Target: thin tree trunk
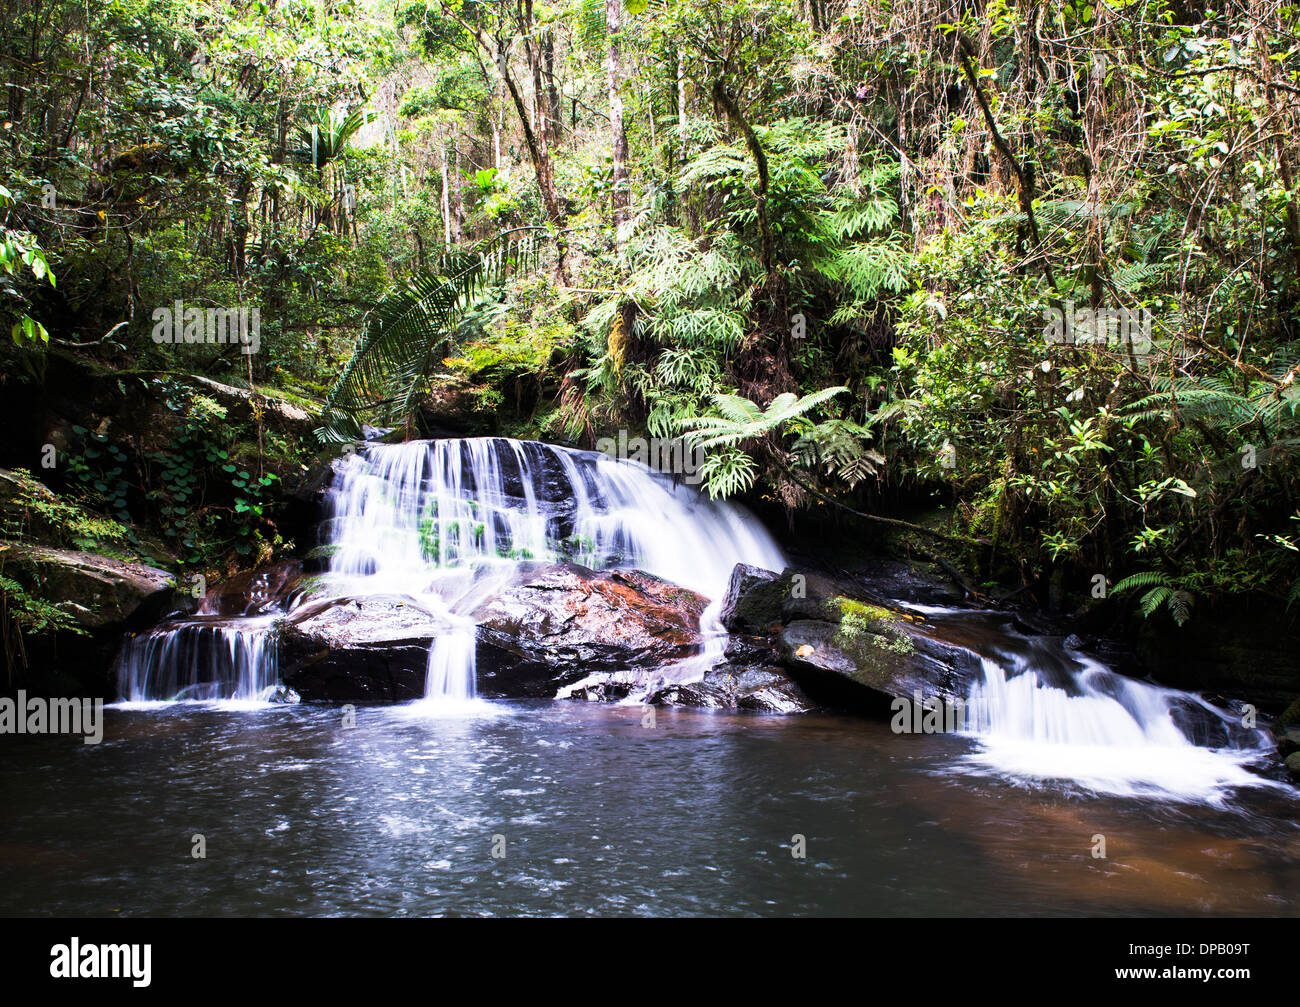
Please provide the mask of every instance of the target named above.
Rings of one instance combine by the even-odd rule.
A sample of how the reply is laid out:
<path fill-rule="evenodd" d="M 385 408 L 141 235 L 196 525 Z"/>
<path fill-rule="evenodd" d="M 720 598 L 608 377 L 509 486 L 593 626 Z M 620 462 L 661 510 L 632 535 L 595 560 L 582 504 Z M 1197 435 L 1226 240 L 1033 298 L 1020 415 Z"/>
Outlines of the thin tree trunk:
<path fill-rule="evenodd" d="M 463 198 L 461 188 L 460 152 L 458 146 L 453 141 L 450 164 L 450 172 L 451 192 L 450 197 L 452 240 L 458 246 L 463 238 Z"/>
<path fill-rule="evenodd" d="M 624 107 L 621 91 L 623 80 L 622 51 L 622 0 L 606 0 L 606 21 L 608 36 L 607 79 L 610 111 L 610 127 L 613 163 L 612 196 L 612 221 L 615 233 L 615 246 L 621 255 L 623 245 L 623 231 L 628 218 L 630 199 L 628 188 L 628 144 L 624 121 Z"/>
<path fill-rule="evenodd" d="M 559 143 L 561 139 L 561 106 L 554 68 L 554 34 L 548 31 L 543 40 L 546 82 L 546 126 L 551 144 Z"/>
<path fill-rule="evenodd" d="M 449 189 L 447 155 L 445 142 L 439 144 L 439 159 L 441 190 L 440 207 L 443 220 L 444 244 L 444 249 L 451 249 L 451 219 Z"/>

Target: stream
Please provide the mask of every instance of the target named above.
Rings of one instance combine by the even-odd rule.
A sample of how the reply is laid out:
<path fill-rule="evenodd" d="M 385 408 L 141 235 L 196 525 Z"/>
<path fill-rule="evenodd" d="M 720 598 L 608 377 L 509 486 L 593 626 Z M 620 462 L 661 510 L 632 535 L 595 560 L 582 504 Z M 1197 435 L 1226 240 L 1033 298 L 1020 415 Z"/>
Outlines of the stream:
<path fill-rule="evenodd" d="M 782 551 L 752 516 L 629 463 L 537 443 L 485 438 L 372 446 L 339 462 L 321 535 L 327 558 L 314 578 L 264 578 L 228 595 L 125 641 L 117 671 L 121 701 L 108 709 L 102 745 L 53 735 L 13 738 L 0 771 L 0 876 L 7 913 L 65 915 L 1300 915 L 1300 793 L 1269 768 L 1272 740 L 1199 696 L 1124 677 L 1058 638 L 1023 631 L 1005 614 L 895 602 L 924 635 L 961 643 L 976 669 L 963 697 L 971 717 L 950 733 L 897 733 L 887 721 L 821 710 L 784 716 L 736 710 L 643 705 L 655 688 L 698 684 L 724 657 L 723 596 L 736 563 L 781 571 Z M 484 605 L 544 562 L 602 570 L 639 569 L 697 593 L 698 641 L 691 656 L 627 674 L 621 703 L 480 696 L 476 635 Z M 387 705 L 301 703 L 280 684 L 283 623 L 339 612 L 360 655 L 417 663 L 424 698 Z M 387 599 L 401 639 L 356 638 L 373 598 Z M 563 691 L 584 685 L 576 666 Z"/>
<path fill-rule="evenodd" d="M 972 774 L 959 766 L 977 743 L 951 735 L 899 737 L 883 724 L 827 714 L 784 717 L 659 709 L 654 728 L 643 727 L 640 708 L 555 701 L 507 701 L 439 717 L 416 705 L 358 709 L 355 728 L 343 728 L 339 711 L 303 705 L 232 711 L 205 704 L 176 704 L 152 710 L 108 710 L 104 743 L 40 736 L 18 739 L 0 771 L 0 789 L 9 812 L 0 826 L 0 877 L 8 913 L 45 915 L 677 915 L 866 914 L 909 915 L 1297 915 L 1300 911 L 1300 837 L 1293 800 L 1270 790 L 1249 791 L 1229 806 L 1104 796 L 1073 786 L 1030 787 L 1013 777 Z M 192 858 L 194 834 L 206 837 L 206 859 Z M 1106 860 L 1091 856 L 1097 834 L 1106 836 Z M 794 835 L 806 838 L 806 858 L 791 856 Z M 503 857 L 493 859 L 494 836 L 504 837 Z"/>

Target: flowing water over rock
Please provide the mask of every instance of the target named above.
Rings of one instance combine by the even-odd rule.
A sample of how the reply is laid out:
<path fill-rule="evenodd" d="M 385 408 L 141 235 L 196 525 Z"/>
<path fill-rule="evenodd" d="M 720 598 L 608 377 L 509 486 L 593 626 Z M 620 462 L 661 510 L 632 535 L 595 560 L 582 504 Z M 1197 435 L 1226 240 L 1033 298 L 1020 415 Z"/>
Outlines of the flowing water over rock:
<path fill-rule="evenodd" d="M 430 659 L 429 698 L 473 696 L 473 649 L 464 617 L 483 599 L 485 591 L 465 591 L 463 571 L 472 565 L 516 570 L 523 563 L 569 561 L 594 569 L 635 568 L 713 599 L 701 618 L 702 651 L 670 677 L 685 681 L 699 677 L 720 658 L 726 638 L 716 611 L 736 562 L 781 568 L 783 554 L 759 523 L 736 506 L 706 502 L 695 491 L 632 463 L 533 442 L 486 438 L 377 445 L 343 463 L 334 493 L 334 511 L 327 534 L 334 550 L 329 566 L 339 593 L 404 593 L 420 600 L 432 614 L 445 617 L 452 640 L 435 644 Z"/>
<path fill-rule="evenodd" d="M 1242 713 L 1221 709 L 1194 695 L 1118 675 L 1098 661 L 1069 647 L 1060 638 L 1022 635 L 1001 627 L 983 641 L 979 658 L 982 675 L 973 683 L 965 700 L 965 732 L 980 743 L 961 763 L 973 771 L 999 774 L 1012 779 L 1065 782 L 1088 791 L 1128 796 L 1144 795 L 1220 804 L 1244 787 L 1295 791 L 1261 774 L 1271 755 L 1272 741 L 1267 732 L 1244 723 Z M 931 609 L 930 619 L 972 622 L 988 615 Z"/>
<path fill-rule="evenodd" d="M 198 615 L 166 623 L 125 643 L 119 665 L 119 691 L 129 703 L 184 700 L 252 702 L 286 698 L 280 675 L 310 698 L 398 699 L 424 699 L 416 711 L 483 713 L 481 696 L 690 697 L 706 706 L 721 690 L 705 679 L 779 681 L 781 668 L 719 666 L 728 639 L 719 615 L 734 566 L 781 570 L 785 558 L 761 525 L 739 507 L 706 501 L 692 489 L 634 464 L 539 443 L 485 438 L 374 444 L 338 461 L 322 536 L 329 554 L 327 571 L 306 581 L 295 567 L 262 571 L 205 600 Z M 911 697 L 915 683 L 940 682 L 967 705 L 966 734 L 976 742 L 954 768 L 1024 781 L 1063 782 L 1095 792 L 1215 803 L 1243 788 L 1284 788 L 1254 770 L 1272 744 L 1266 734 L 1194 696 L 1125 678 L 1054 638 L 1021 634 L 996 621 L 1002 616 L 914 605 L 908 631 L 924 652 L 902 658 L 889 643 L 890 673 L 863 678 L 859 664 L 835 651 L 841 629 L 802 604 L 791 627 L 805 634 L 796 664 L 884 695 Z"/>
<path fill-rule="evenodd" d="M 119 689 L 126 702 L 137 703 L 162 699 L 176 701 L 265 701 L 275 690 L 279 677 L 272 629 L 274 617 L 262 617 L 231 624 L 198 621 L 137 636 L 125 643 L 119 666 Z"/>
<path fill-rule="evenodd" d="M 695 491 L 635 464 L 611 460 L 600 454 L 494 437 L 370 446 L 341 460 L 331 495 L 332 514 L 322 531 L 329 554 L 329 571 L 313 594 L 343 598 L 398 598 L 428 618 L 430 637 L 425 694 L 427 699 L 465 702 L 475 695 L 474 610 L 539 562 L 571 561 L 596 570 L 633 568 L 691 589 L 712 600 L 699 619 L 700 652 L 658 676 L 671 682 L 698 679 L 721 655 L 727 639 L 716 610 L 735 562 L 781 568 L 783 555 L 762 526 L 738 507 L 705 501 Z M 275 620 L 262 614 L 275 600 L 250 592 L 245 609 L 258 617 L 169 624 L 128 642 L 119 661 L 119 689 L 127 700 L 259 699 L 277 679 Z M 292 595 L 279 603 L 279 615 L 299 614 L 300 596 Z"/>

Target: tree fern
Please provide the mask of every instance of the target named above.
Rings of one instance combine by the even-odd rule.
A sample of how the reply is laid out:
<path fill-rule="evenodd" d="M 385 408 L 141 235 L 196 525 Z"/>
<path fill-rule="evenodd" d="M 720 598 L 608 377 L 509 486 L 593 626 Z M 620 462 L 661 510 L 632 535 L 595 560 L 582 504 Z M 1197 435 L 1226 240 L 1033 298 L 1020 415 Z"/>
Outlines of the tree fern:
<path fill-rule="evenodd" d="M 689 435 L 693 444 L 705 449 L 738 445 L 764 436 L 778 430 L 786 424 L 848 389 L 838 385 L 801 397 L 791 392 L 778 395 L 764 410 L 745 397 L 732 394 L 713 395 L 713 402 L 719 416 L 694 417 L 683 421 L 682 426 L 694 432 Z"/>
<path fill-rule="evenodd" d="M 354 439 L 363 415 L 373 410 L 384 420 L 408 416 L 426 379 L 456 339 L 458 328 L 480 293 L 488 287 L 503 282 L 510 273 L 536 268 L 541 248 L 532 235 L 541 228 L 523 228 L 501 234 L 470 252 L 450 252 L 443 256 L 436 271 L 425 271 L 383 298 L 368 315 L 361 338 L 326 397 L 318 436 L 325 441 Z M 513 241 L 521 233 L 524 240 Z"/>
<path fill-rule="evenodd" d="M 1162 607 L 1167 607 L 1176 624 L 1183 626 L 1190 618 L 1193 601 L 1192 593 L 1174 586 L 1163 573 L 1152 571 L 1142 571 L 1124 578 L 1111 588 L 1111 594 L 1120 594 L 1136 588 L 1148 588 L 1139 600 L 1139 606 L 1143 616 L 1148 618 Z"/>

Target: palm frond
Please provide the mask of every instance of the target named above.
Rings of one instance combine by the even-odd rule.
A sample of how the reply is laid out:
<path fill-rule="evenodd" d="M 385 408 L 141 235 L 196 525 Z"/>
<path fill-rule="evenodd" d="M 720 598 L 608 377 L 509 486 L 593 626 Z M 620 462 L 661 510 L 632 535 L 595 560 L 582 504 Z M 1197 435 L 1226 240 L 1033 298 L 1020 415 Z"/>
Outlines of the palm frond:
<path fill-rule="evenodd" d="M 319 438 L 331 441 L 351 439 L 362 415 L 378 408 L 386 418 L 405 417 L 410 413 L 427 377 L 455 342 L 459 327 L 484 289 L 500 284 L 512 273 L 537 268 L 541 245 L 533 235 L 542 228 L 524 228 L 504 233 L 480 245 L 475 251 L 455 251 L 445 254 L 434 268 L 417 275 L 404 285 L 384 296 L 368 315 L 361 338 L 325 399 Z M 523 240 L 514 240 L 522 232 Z"/>

